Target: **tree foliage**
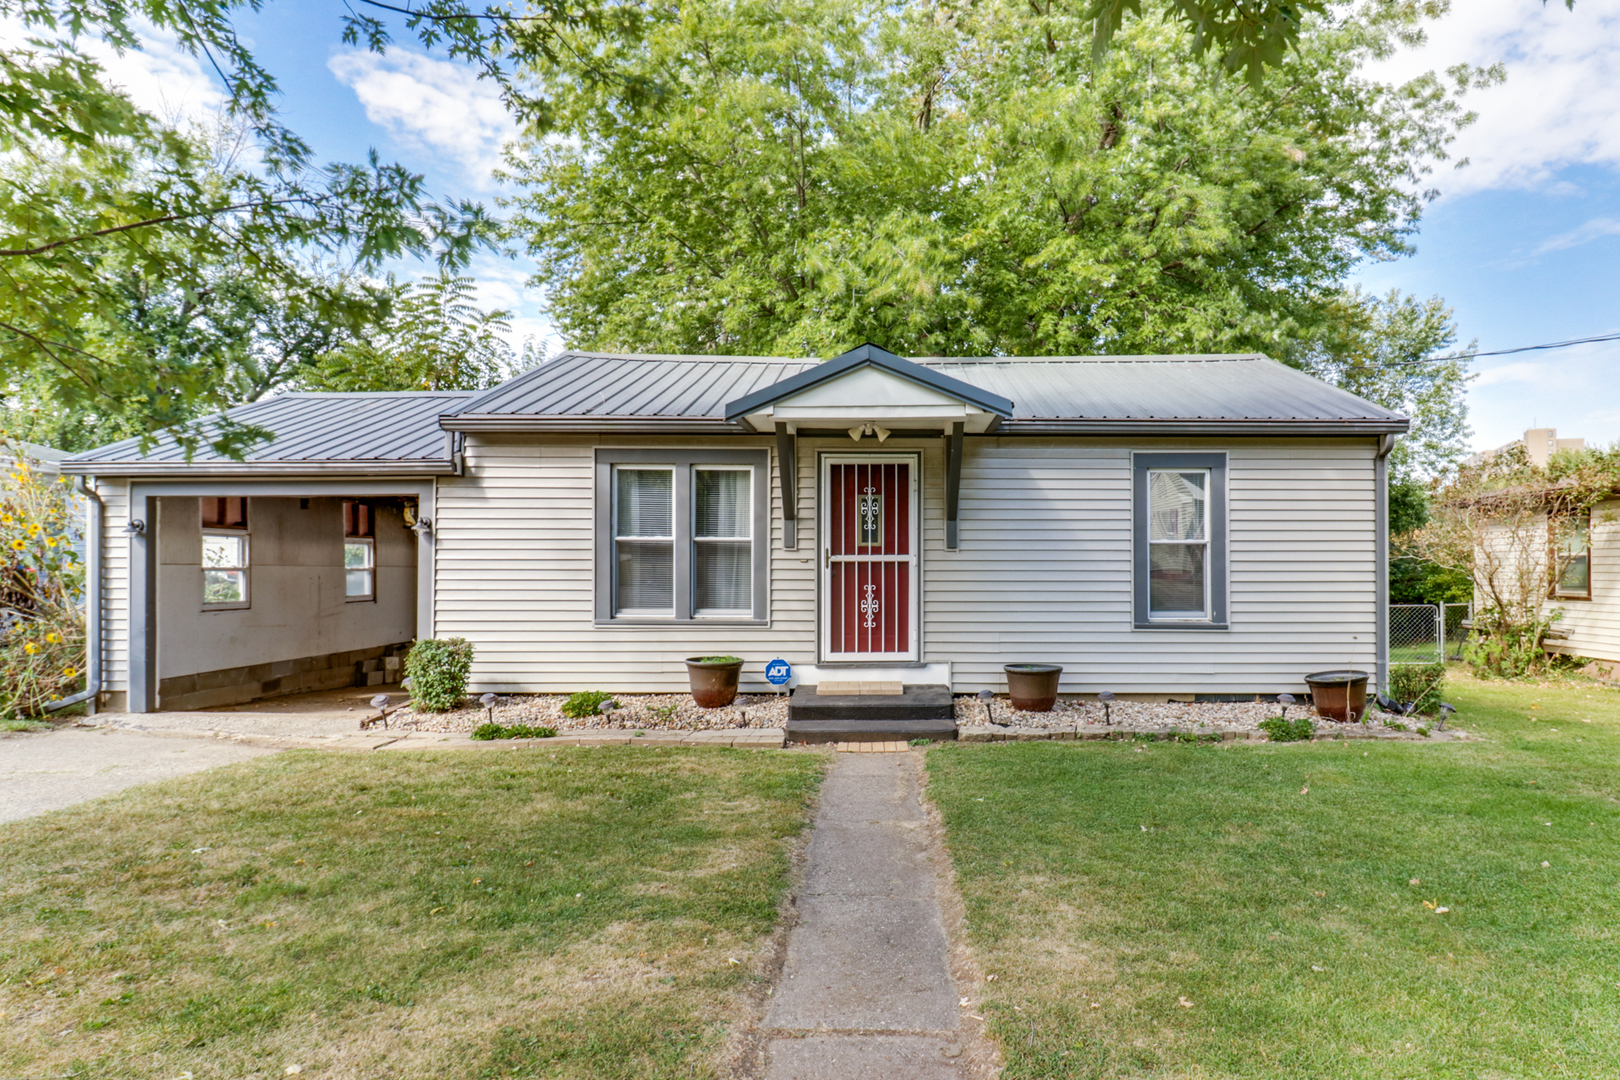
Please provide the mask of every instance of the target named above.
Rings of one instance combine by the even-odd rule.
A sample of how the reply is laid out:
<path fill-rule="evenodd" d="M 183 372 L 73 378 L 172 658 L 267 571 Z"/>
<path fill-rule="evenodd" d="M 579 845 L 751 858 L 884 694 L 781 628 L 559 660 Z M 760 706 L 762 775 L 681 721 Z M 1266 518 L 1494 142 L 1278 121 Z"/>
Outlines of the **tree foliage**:
<path fill-rule="evenodd" d="M 1521 443 L 1461 467 L 1454 478 L 1433 492 L 1429 522 L 1402 540 L 1398 552 L 1466 572 L 1474 583 L 1476 602 L 1470 660 L 1483 673 L 1511 676 L 1537 670 L 1545 661 L 1543 646 L 1546 634 L 1562 613 L 1553 597 L 1569 542 L 1581 528 L 1613 523 L 1614 513 L 1599 506 L 1620 497 L 1620 447 L 1558 451 L 1543 465 L 1534 465 Z"/>
<path fill-rule="evenodd" d="M 481 208 L 466 202 L 442 205 L 426 198 L 421 177 L 371 156 L 362 164 L 318 163 L 304 142 L 280 123 L 273 106 L 277 84 L 234 31 L 232 15 L 259 0 L 75 0 L 0 0 L 0 13 L 27 28 L 26 41 L 0 51 L 0 274 L 0 382 L 44 382 L 59 407 L 104 412 L 111 403 L 145 400 L 152 420 L 194 443 L 184 424 L 213 391 L 213 366 L 153 363 L 164 350 L 161 332 L 129 321 L 131 290 L 161 290 L 171 296 L 199 297 L 218 288 L 209 273 L 224 265 L 273 297 L 297 294 L 313 257 L 338 257 L 370 269 L 395 256 L 433 254 L 449 266 L 462 262 L 490 230 Z M 173 34 L 181 48 L 212 63 L 226 85 L 228 122 L 245 132 L 251 145 L 252 167 L 216 167 L 197 139 L 140 110 L 77 45 L 92 36 L 124 49 L 138 47 L 141 22 Z M 251 435 L 227 427 L 216 440 L 228 451 Z"/>
<path fill-rule="evenodd" d="M 1452 82 L 1428 75 L 1396 88 L 1361 77 L 1357 67 L 1416 31 L 1413 5 L 1372 3 L 1352 17 L 1314 19 L 1293 55 L 1259 88 L 1225 77 L 1215 62 L 1190 58 L 1186 31 L 1160 19 L 1126 20 L 1116 48 L 1094 60 L 1083 15 L 1005 2 L 959 7 L 704 0 L 620 46 L 611 59 L 632 81 L 663 78 L 671 89 L 654 109 L 564 59 L 531 72 L 532 92 L 547 100 L 562 138 L 533 139 L 511 159 L 511 175 L 525 188 L 513 226 L 537 257 L 554 318 L 572 345 L 645 351 L 823 355 L 868 339 L 901 353 L 933 355 L 1258 351 L 1280 354 L 1344 321 L 1343 277 L 1359 260 L 1401 255 L 1422 206 L 1421 182 L 1466 116 L 1454 94 L 1481 73 L 1458 69 Z"/>
<path fill-rule="evenodd" d="M 302 389 L 356 391 L 479 389 L 493 386 L 515 375 L 520 364 L 507 340 L 510 313 L 504 310 L 483 311 L 473 303 L 476 286 L 474 279 L 443 274 L 394 288 L 390 316 L 374 331 L 324 355 L 319 363 L 305 371 L 299 383 Z"/>

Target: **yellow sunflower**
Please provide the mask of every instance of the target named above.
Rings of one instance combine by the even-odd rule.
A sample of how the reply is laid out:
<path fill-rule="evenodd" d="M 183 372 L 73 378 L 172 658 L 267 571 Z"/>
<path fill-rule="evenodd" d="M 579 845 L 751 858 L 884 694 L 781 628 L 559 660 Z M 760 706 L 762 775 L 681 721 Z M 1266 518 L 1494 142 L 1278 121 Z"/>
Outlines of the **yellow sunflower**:
<path fill-rule="evenodd" d="M 67 678 L 74 678 L 77 674 L 77 669 L 71 666 L 68 666 L 62 670 L 62 675 Z"/>
<path fill-rule="evenodd" d="M 46 634 L 46 641 L 53 644 L 57 643 L 61 640 L 59 635 L 53 631 Z"/>
<path fill-rule="evenodd" d="M 36 522 L 29 525 L 27 530 L 30 537 L 36 536 L 41 532 L 41 528 Z"/>
<path fill-rule="evenodd" d="M 32 655 L 38 652 L 38 647 L 36 643 L 32 642 L 26 642 L 24 645 L 25 654 Z"/>
<path fill-rule="evenodd" d="M 47 547 L 53 548 L 57 546 L 57 539 L 54 537 L 47 537 L 45 541 Z"/>
<path fill-rule="evenodd" d="M 13 550 L 22 551 L 26 549 L 26 544 L 24 540 L 19 538 L 12 541 L 11 546 Z"/>

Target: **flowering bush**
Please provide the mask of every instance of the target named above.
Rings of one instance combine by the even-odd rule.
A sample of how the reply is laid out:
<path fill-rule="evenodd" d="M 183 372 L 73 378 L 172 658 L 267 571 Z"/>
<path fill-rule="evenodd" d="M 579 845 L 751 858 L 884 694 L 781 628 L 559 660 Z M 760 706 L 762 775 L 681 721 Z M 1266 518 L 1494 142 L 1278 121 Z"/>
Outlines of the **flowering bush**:
<path fill-rule="evenodd" d="M 0 433 L 0 555 L 0 719 L 39 715 L 46 703 L 74 693 L 82 683 L 84 666 L 83 566 L 72 544 L 78 525 L 74 501 L 66 480 L 41 473 Z"/>

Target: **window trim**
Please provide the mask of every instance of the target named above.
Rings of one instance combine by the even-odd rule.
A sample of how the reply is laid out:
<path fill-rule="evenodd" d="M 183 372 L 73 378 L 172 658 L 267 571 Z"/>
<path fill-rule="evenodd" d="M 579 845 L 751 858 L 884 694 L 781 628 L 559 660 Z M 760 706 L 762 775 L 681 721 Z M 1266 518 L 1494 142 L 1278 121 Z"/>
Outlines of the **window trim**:
<path fill-rule="evenodd" d="M 342 541 L 345 548 L 350 544 L 360 544 L 369 548 L 371 554 L 366 569 L 370 576 L 370 590 L 367 594 L 351 595 L 347 592 L 348 583 L 348 575 L 353 568 L 348 567 L 345 557 L 342 566 L 346 603 L 376 602 L 377 596 L 377 587 L 376 540 L 375 536 L 351 536 L 346 534 Z"/>
<path fill-rule="evenodd" d="M 253 594 L 251 579 L 252 560 L 250 531 L 245 528 L 210 527 L 200 528 L 198 553 L 199 561 L 199 581 L 202 591 L 201 611 L 215 611 L 244 610 L 250 608 Z M 210 602 L 206 600 L 207 592 L 206 575 L 210 569 L 240 571 L 243 576 L 243 599 L 238 601 Z M 203 560 L 202 550 L 209 535 L 239 539 L 242 544 L 243 564 L 236 567 L 208 567 Z"/>
<path fill-rule="evenodd" d="M 1590 601 L 1592 596 L 1593 549 L 1592 536 L 1592 513 L 1590 508 L 1583 512 L 1587 574 L 1587 583 L 1584 591 L 1565 590 L 1561 584 L 1564 567 L 1559 564 L 1563 553 L 1557 539 L 1552 540 L 1554 572 L 1551 595 L 1553 599 Z"/>
<path fill-rule="evenodd" d="M 771 550 L 770 452 L 765 449 L 664 449 L 598 448 L 595 453 L 593 526 L 594 566 L 594 625 L 604 627 L 689 625 L 704 626 L 769 626 L 769 573 Z M 614 610 L 616 550 L 614 467 L 672 468 L 674 472 L 674 608 L 669 616 L 646 615 L 616 616 Z M 715 466 L 749 467 L 752 471 L 751 498 L 752 614 L 696 615 L 694 608 L 696 567 L 694 469 Z"/>
<path fill-rule="evenodd" d="M 1226 452 L 1132 452 L 1133 628 L 1139 630 L 1229 630 L 1228 595 L 1228 456 Z M 1207 617 L 1152 617 L 1149 604 L 1150 560 L 1149 521 L 1150 501 L 1149 476 L 1152 471 L 1205 471 L 1210 479 L 1206 499 L 1206 581 Z"/>

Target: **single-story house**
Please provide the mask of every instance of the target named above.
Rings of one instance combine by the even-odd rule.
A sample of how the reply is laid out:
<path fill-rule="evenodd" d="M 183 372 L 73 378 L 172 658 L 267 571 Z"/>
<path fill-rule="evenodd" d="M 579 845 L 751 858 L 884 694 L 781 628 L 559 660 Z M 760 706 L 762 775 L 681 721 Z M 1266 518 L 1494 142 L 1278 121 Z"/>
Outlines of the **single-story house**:
<path fill-rule="evenodd" d="M 1349 666 L 1385 674 L 1386 457 L 1409 420 L 1260 355 L 903 359 L 869 344 L 832 359 L 567 353 L 486 392 L 285 394 L 231 410 L 230 419 L 274 432 L 238 461 L 203 450 L 190 458 L 171 440 L 114 443 L 62 463 L 94 492 L 95 672 L 103 705 L 135 711 L 212 706 L 309 688 L 391 680 L 398 654 L 413 638 L 461 636 L 475 644 L 474 692 L 684 691 L 686 656 L 724 654 L 744 657 L 743 690 L 763 690 L 766 661 L 789 660 L 796 685 L 870 678 L 949 687 L 958 693 L 1005 689 L 1005 662 L 1062 663 L 1062 692 L 1225 697 L 1303 691 L 1305 673 Z"/>
<path fill-rule="evenodd" d="M 1551 594 L 1544 606 L 1546 616 L 1561 613 L 1547 636 L 1546 647 L 1549 652 L 1599 661 L 1598 671 L 1611 679 L 1620 674 L 1620 499 L 1610 499 L 1598 503 L 1580 515 L 1570 535 L 1557 545 Z"/>

